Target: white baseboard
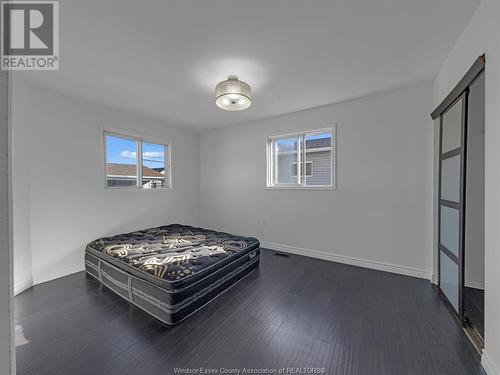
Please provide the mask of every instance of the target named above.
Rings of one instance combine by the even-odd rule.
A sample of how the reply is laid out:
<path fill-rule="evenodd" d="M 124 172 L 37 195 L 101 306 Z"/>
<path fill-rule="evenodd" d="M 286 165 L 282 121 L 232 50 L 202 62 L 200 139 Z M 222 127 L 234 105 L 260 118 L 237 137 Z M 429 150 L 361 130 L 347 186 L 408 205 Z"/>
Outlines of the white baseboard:
<path fill-rule="evenodd" d="M 33 274 L 33 285 L 35 285 L 50 281 L 79 272 L 83 271 L 85 269 L 83 264 L 79 264 L 56 270 L 58 271 L 51 273 L 41 274 Z"/>
<path fill-rule="evenodd" d="M 340 255 L 322 252 L 322 251 L 300 248 L 287 245 L 277 244 L 261 241 L 261 247 L 277 251 L 311 257 L 335 262 L 383 271 L 409 276 L 430 280 L 431 280 L 432 272 L 418 269 L 375 261 L 367 260 Z"/>
<path fill-rule="evenodd" d="M 67 267 L 63 269 L 59 269 L 57 273 L 38 275 L 34 275 L 33 277 L 23 281 L 18 282 L 14 284 L 14 296 L 19 294 L 33 286 L 39 284 L 60 278 L 61 277 L 67 276 L 71 274 L 79 272 L 84 270 L 84 265 L 75 265 L 77 266 Z"/>
<path fill-rule="evenodd" d="M 467 287 L 484 290 L 484 281 L 470 279 L 466 279 L 465 282 L 465 286 Z M 437 285 L 438 283 L 438 276 L 435 274 L 432 275 L 432 281 L 431 279 L 432 284 Z"/>
<path fill-rule="evenodd" d="M 33 286 L 33 280 L 34 279 L 30 278 L 29 279 L 15 283 L 14 286 L 14 297 L 24 291 Z"/>
<path fill-rule="evenodd" d="M 481 363 L 483 367 L 488 375 L 500 375 L 500 367 L 496 364 L 493 361 L 486 348 L 484 348 L 482 354 Z"/>
<path fill-rule="evenodd" d="M 467 287 L 484 290 L 485 289 L 484 285 L 484 281 L 479 280 L 467 279 L 465 281 L 465 286 Z"/>
<path fill-rule="evenodd" d="M 431 282 L 434 285 L 438 285 L 438 277 L 437 275 L 433 273 L 432 275 Z"/>

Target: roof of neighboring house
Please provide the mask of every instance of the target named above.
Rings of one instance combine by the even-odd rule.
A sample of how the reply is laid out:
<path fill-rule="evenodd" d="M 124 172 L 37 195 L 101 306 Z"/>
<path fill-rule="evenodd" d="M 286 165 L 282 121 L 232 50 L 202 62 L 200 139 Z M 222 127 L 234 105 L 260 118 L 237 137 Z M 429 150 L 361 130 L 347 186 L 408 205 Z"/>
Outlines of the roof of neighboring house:
<path fill-rule="evenodd" d="M 125 164 L 107 163 L 106 166 L 106 171 L 107 175 L 118 176 L 135 176 L 137 172 L 136 165 Z M 142 173 L 143 177 L 153 177 L 164 178 L 165 175 L 157 171 L 147 167 L 143 166 L 142 169 Z"/>
<path fill-rule="evenodd" d="M 327 138 L 322 138 L 306 140 L 306 151 L 311 151 L 315 149 L 326 148 L 332 147 L 331 146 L 331 138 L 329 137 Z M 289 145 L 280 145 L 280 152 L 284 152 L 295 151 L 295 145 L 291 144 L 287 144 Z"/>
<path fill-rule="evenodd" d="M 326 147 L 330 147 L 331 145 L 331 137 L 326 137 L 328 138 L 320 138 L 316 139 L 306 140 L 306 149 L 321 148 Z"/>
<path fill-rule="evenodd" d="M 151 168 L 154 170 L 162 174 L 162 175 L 165 174 L 165 168 L 163 167 L 158 167 L 154 168 Z"/>

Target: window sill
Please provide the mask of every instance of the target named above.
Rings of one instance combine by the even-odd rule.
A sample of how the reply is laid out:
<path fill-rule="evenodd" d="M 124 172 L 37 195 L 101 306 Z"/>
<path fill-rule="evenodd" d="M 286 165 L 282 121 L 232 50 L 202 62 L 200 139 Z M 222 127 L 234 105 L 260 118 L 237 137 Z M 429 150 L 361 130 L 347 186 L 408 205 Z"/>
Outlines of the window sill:
<path fill-rule="evenodd" d="M 153 193 L 170 192 L 175 190 L 172 188 L 162 188 L 152 189 L 130 188 L 109 188 L 105 187 L 106 188 L 103 188 L 104 192 L 109 193 L 144 193 L 155 192 Z"/>
<path fill-rule="evenodd" d="M 321 186 L 316 187 L 312 186 L 306 187 L 308 186 L 266 186 L 265 189 L 268 190 L 298 190 L 319 191 L 335 191 L 336 189 L 335 187 Z"/>

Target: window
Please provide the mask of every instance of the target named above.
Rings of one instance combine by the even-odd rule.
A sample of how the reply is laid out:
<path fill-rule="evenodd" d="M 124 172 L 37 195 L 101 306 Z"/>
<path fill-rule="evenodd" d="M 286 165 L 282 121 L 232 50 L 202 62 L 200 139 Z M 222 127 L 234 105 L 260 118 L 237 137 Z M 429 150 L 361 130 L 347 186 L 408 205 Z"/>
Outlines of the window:
<path fill-rule="evenodd" d="M 171 168 L 169 164 L 170 146 L 166 144 L 156 143 L 150 142 L 138 137 L 129 136 L 108 132 L 104 132 L 105 160 L 105 188 L 112 188 L 158 189 L 171 188 Z"/>
<path fill-rule="evenodd" d="M 167 149 L 166 145 L 142 142 L 142 147 L 142 187 L 146 189 L 165 188 L 166 186 L 166 153 Z"/>
<path fill-rule="evenodd" d="M 335 128 L 328 128 L 281 136 L 277 136 L 269 138 L 267 144 L 267 186 L 274 188 L 335 188 L 335 157 L 336 139 Z"/>
<path fill-rule="evenodd" d="M 307 163 L 306 161 L 306 177 L 312 177 L 313 173 L 313 163 L 312 161 L 308 161 Z M 295 162 L 294 161 L 291 165 L 291 172 L 292 176 L 296 177 L 297 175 L 297 163 Z"/>

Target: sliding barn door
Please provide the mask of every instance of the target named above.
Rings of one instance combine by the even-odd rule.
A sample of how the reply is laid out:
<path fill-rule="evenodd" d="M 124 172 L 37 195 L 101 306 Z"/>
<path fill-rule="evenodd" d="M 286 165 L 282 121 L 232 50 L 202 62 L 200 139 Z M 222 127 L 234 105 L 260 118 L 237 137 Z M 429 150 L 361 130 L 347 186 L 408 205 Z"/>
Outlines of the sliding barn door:
<path fill-rule="evenodd" d="M 464 248 L 465 170 L 467 114 L 468 89 L 441 115 L 440 122 L 440 168 L 439 201 L 439 287 L 442 295 L 462 321 L 463 318 L 463 294 L 464 274 L 463 263 Z"/>

